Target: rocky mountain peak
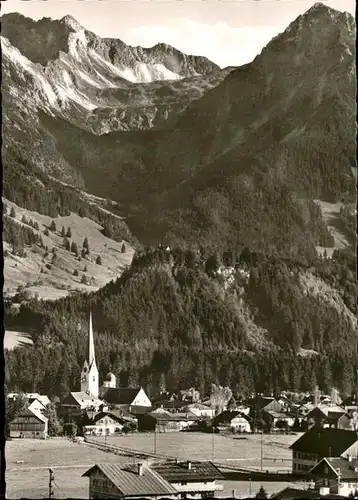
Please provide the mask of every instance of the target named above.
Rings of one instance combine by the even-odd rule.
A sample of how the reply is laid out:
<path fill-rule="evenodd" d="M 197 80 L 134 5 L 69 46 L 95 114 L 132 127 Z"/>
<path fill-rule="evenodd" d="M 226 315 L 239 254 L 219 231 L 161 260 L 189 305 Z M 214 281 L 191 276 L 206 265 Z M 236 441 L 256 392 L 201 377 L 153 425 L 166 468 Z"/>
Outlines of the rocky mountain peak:
<path fill-rule="evenodd" d="M 72 16 L 70 15 L 65 15 L 60 21 L 61 23 L 66 25 L 66 26 L 74 31 L 78 31 L 82 29 L 84 29 L 83 28 L 79 22 Z"/>

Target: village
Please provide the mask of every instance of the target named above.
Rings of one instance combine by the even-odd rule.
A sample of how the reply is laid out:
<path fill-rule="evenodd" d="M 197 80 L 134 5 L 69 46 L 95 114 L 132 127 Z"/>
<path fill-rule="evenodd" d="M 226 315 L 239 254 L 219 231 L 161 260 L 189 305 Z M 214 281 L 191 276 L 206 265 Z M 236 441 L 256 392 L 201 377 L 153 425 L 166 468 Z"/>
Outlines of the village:
<path fill-rule="evenodd" d="M 7 395 L 9 404 L 15 404 L 20 397 L 26 404 L 8 424 L 8 443 L 45 442 L 61 438 L 70 439 L 88 449 L 89 459 L 95 449 L 111 455 L 111 461 L 94 462 L 80 477 L 88 479 L 87 493 L 89 498 L 203 498 L 222 496 L 225 484 L 250 483 L 249 497 L 267 498 L 267 493 L 262 486 L 258 492 L 250 486 L 274 482 L 290 485 L 272 493 L 272 498 L 337 498 L 358 496 L 358 436 L 357 397 L 353 395 L 342 400 L 335 389 L 330 395 L 323 395 L 317 387 L 312 394 L 282 393 L 278 395 L 253 394 L 251 398 L 236 402 L 229 389 L 213 385 L 211 397 L 203 400 L 194 387 L 176 394 L 162 393 L 150 399 L 142 387 L 117 387 L 116 376 L 109 372 L 101 386 L 96 364 L 92 320 L 90 316 L 88 340 L 88 355 L 82 369 L 79 392 L 71 392 L 61 401 L 51 402 L 47 396 L 35 393 L 22 394 L 12 393 Z M 31 467 L 31 463 L 25 458 L 16 462 Z M 50 492 L 54 472 L 50 467 Z M 191 452 L 185 441 L 192 444 Z M 70 474 L 74 475 L 78 472 L 74 468 Z M 175 440 L 179 432 L 182 439 Z M 231 496 L 236 496 L 234 487 Z M 59 430 L 58 421 L 63 423 Z"/>

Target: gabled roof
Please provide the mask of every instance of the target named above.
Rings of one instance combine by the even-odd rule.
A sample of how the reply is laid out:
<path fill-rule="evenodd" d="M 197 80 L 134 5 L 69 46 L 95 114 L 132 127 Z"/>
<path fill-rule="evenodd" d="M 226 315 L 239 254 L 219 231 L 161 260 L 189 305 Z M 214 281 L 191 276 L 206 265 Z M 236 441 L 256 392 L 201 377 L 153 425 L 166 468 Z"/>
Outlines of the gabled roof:
<path fill-rule="evenodd" d="M 227 423 L 231 422 L 234 418 L 241 417 L 245 419 L 246 421 L 250 422 L 250 418 L 245 414 L 239 411 L 235 410 L 231 411 L 232 410 L 225 410 L 214 418 L 214 420 L 216 424 L 221 423 Z"/>
<path fill-rule="evenodd" d="M 151 464 L 151 468 L 154 470 L 170 483 L 184 481 L 190 482 L 205 481 L 211 481 L 223 479 L 223 475 L 213 463 L 209 461 L 205 462 L 196 461 L 186 462 L 171 462 L 168 461 L 164 462 L 160 462 Z M 190 462 L 190 469 L 188 465 Z"/>
<path fill-rule="evenodd" d="M 280 419 L 295 418 L 295 416 L 293 413 L 287 412 L 279 412 L 272 410 L 264 410 L 265 413 L 270 415 L 274 418 Z"/>
<path fill-rule="evenodd" d="M 97 469 L 101 470 L 105 475 L 118 489 L 124 496 L 135 496 L 139 497 L 178 494 L 177 490 L 162 477 L 148 466 L 143 464 L 143 475 L 138 475 L 138 465 L 134 464 L 122 465 L 114 463 L 108 463 L 106 464 L 97 464 L 84 473 L 83 476 L 87 477 L 91 476 L 92 472 Z"/>
<path fill-rule="evenodd" d="M 34 417 L 41 421 L 41 422 L 46 423 L 48 422 L 48 418 L 39 411 L 36 411 L 38 410 L 28 408 L 18 414 L 12 421 L 12 423 L 16 422 L 18 417 L 23 417 L 25 416 L 30 417 Z"/>
<path fill-rule="evenodd" d="M 190 412 L 186 413 L 172 413 L 165 410 L 156 410 L 154 411 L 147 414 L 147 415 L 153 418 L 158 422 L 164 422 L 171 421 L 175 422 L 186 421 L 193 421 L 198 420 L 198 416 Z"/>
<path fill-rule="evenodd" d="M 142 388 L 140 386 L 135 388 L 107 388 L 103 394 L 103 398 L 105 399 L 107 403 L 112 404 L 122 404 L 126 405 L 126 404 L 130 405 L 134 400 Z"/>
<path fill-rule="evenodd" d="M 322 465 L 326 463 L 329 469 L 337 478 L 339 473 L 341 481 L 357 481 L 357 473 L 355 470 L 358 466 L 358 460 L 354 459 L 351 462 L 347 459 L 340 457 L 336 457 L 332 458 L 328 457 L 325 457 L 309 471 L 313 474 L 319 473 L 321 476 Z"/>
<path fill-rule="evenodd" d="M 214 410 L 208 405 L 206 405 L 202 403 L 194 402 L 196 403 L 190 403 L 185 406 L 190 409 L 192 408 L 200 410 Z"/>
<path fill-rule="evenodd" d="M 347 430 L 332 428 L 322 428 L 314 426 L 290 446 L 291 450 L 318 454 L 322 457 L 332 456 L 333 457 L 339 457 L 358 440 L 356 432 Z"/>
<path fill-rule="evenodd" d="M 99 406 L 104 403 L 103 402 L 92 394 L 86 391 L 81 391 L 77 392 L 70 392 L 63 402 L 62 404 L 65 405 L 76 405 L 82 406 L 84 405 L 89 406 L 92 404 L 95 406 Z"/>
<path fill-rule="evenodd" d="M 318 500 L 322 498 L 329 500 L 334 499 L 339 500 L 348 498 L 347 497 L 334 494 L 329 494 L 322 497 L 319 492 L 319 491 L 311 489 L 303 490 L 304 489 L 293 488 L 287 487 L 271 497 L 272 499 L 283 500 L 292 500 L 311 499 Z"/>

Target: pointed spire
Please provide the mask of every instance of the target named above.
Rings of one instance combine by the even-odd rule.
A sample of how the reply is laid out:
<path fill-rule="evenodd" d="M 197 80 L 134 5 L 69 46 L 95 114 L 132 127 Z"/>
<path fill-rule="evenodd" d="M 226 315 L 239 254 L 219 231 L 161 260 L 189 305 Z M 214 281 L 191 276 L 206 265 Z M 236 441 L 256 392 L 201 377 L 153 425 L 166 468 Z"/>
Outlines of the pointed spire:
<path fill-rule="evenodd" d="M 95 360 L 94 337 L 93 339 L 92 317 L 92 313 L 90 310 L 89 329 L 89 343 L 88 362 L 90 367 Z"/>

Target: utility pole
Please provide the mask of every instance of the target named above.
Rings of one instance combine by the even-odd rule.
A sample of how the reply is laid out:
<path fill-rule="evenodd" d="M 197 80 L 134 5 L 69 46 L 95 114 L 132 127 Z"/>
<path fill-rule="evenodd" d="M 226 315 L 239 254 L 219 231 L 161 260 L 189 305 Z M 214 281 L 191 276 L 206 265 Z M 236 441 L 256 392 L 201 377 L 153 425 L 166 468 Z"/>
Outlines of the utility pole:
<path fill-rule="evenodd" d="M 214 462 L 215 454 L 214 455 L 215 443 L 215 438 L 214 440 L 215 435 L 214 428 L 214 424 L 212 427 L 212 462 Z"/>
<path fill-rule="evenodd" d="M 340 488 L 340 484 L 341 472 L 340 468 L 337 468 L 338 482 L 338 494 L 339 496 Z"/>
<path fill-rule="evenodd" d="M 158 453 L 157 452 L 157 444 L 156 431 L 156 427 L 155 425 L 154 432 L 154 454 Z"/>
<path fill-rule="evenodd" d="M 252 489 L 251 476 L 249 479 L 249 496 L 251 499 L 252 493 Z"/>
<path fill-rule="evenodd" d="M 54 478 L 54 474 L 52 469 L 49 469 L 49 475 L 50 473 L 49 482 L 49 499 L 52 499 L 54 494 L 53 487 Z"/>
<path fill-rule="evenodd" d="M 263 430 L 261 430 L 261 473 L 263 470 Z"/>

